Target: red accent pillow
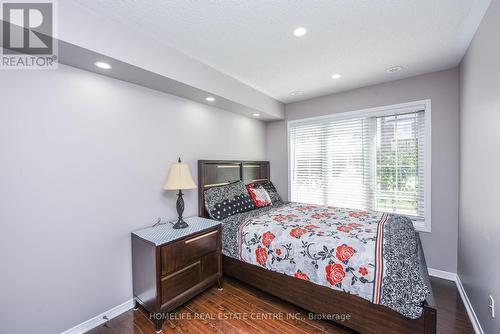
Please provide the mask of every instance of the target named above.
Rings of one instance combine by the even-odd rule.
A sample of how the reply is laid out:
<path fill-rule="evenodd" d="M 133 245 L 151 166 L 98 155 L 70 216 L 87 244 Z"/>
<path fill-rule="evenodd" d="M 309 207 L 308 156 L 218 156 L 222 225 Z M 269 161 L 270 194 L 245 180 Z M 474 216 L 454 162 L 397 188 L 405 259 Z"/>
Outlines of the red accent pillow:
<path fill-rule="evenodd" d="M 268 206 L 272 204 L 270 197 L 267 191 L 262 186 L 258 184 L 251 183 L 247 185 L 246 186 L 246 187 L 250 196 L 254 202 L 256 207 L 263 207 Z"/>

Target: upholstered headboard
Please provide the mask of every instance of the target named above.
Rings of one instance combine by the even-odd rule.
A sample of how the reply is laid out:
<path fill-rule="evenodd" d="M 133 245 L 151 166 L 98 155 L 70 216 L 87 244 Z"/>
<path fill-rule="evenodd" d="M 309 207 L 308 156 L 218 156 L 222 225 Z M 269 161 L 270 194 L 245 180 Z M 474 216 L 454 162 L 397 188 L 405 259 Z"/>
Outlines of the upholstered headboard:
<path fill-rule="evenodd" d="M 242 181 L 246 184 L 251 183 L 258 183 L 265 182 L 270 180 L 270 166 L 269 161 L 246 161 L 224 160 L 198 160 L 198 208 L 198 215 L 201 217 L 209 217 L 205 208 L 204 201 L 204 191 L 213 187 L 217 187 L 229 184 L 233 182 Z"/>

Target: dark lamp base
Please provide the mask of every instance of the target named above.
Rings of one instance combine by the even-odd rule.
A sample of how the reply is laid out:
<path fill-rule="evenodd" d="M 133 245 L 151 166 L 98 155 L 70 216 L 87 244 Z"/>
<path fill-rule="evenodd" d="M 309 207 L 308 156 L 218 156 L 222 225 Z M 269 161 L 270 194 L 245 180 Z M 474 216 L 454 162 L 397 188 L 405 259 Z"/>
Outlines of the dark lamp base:
<path fill-rule="evenodd" d="M 184 209 L 184 205 L 183 194 L 181 190 L 179 190 L 178 195 L 177 193 L 178 197 L 176 204 L 176 208 L 178 215 L 178 220 L 173 226 L 174 229 L 180 229 L 188 227 L 188 224 L 184 221 L 182 216 Z"/>
<path fill-rule="evenodd" d="M 173 226 L 174 229 L 180 229 L 187 228 L 189 225 L 183 220 L 181 219 L 177 221 Z"/>

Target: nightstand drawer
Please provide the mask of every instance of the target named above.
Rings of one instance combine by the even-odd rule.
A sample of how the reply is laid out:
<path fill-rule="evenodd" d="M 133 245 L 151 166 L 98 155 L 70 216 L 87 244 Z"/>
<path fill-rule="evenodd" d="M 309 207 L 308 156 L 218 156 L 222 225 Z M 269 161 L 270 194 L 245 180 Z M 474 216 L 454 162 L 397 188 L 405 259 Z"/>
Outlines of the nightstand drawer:
<path fill-rule="evenodd" d="M 161 303 L 164 304 L 185 291 L 193 287 L 201 281 L 201 263 L 198 261 L 162 279 L 161 284 Z"/>
<path fill-rule="evenodd" d="M 178 241 L 172 244 L 161 247 L 161 266 L 162 276 L 167 275 L 199 259 L 205 255 L 217 251 L 219 242 L 218 230 L 214 230 Z"/>

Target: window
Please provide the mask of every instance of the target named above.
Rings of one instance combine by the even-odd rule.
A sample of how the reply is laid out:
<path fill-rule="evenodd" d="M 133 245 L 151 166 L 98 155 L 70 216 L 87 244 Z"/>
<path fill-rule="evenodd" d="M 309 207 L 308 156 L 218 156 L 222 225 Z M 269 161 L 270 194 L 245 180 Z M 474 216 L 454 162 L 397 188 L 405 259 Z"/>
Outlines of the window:
<path fill-rule="evenodd" d="M 425 231 L 430 231 L 430 101 L 420 101 L 414 103 L 341 114 L 289 122 L 290 195 L 292 201 L 389 212 L 407 215 L 413 220 L 416 228 Z"/>

